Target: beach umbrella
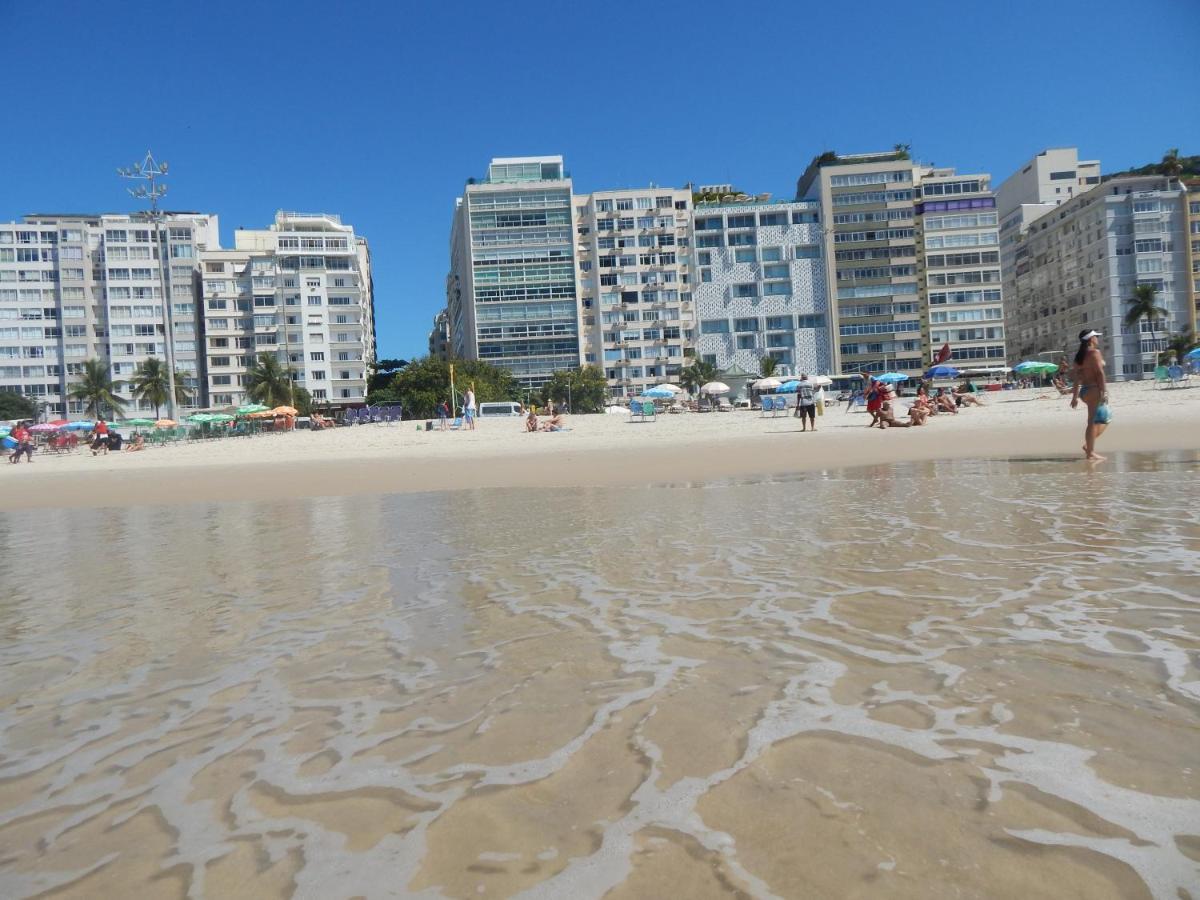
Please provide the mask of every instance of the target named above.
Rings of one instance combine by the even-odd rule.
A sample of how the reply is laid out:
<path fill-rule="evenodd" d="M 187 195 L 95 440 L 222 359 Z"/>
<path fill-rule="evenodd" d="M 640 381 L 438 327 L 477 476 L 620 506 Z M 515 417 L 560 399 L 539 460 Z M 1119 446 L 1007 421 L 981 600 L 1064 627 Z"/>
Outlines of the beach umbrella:
<path fill-rule="evenodd" d="M 131 419 L 127 419 L 120 423 L 121 426 L 133 426 L 137 427 L 144 426 L 151 426 L 155 424 L 155 420 L 151 420 L 146 418 L 135 418 Z"/>
<path fill-rule="evenodd" d="M 1188 361 L 1200 361 L 1200 347 L 1197 347 L 1185 354 L 1183 358 Z"/>
<path fill-rule="evenodd" d="M 218 414 L 213 414 L 209 417 L 209 421 L 213 423 L 225 423 L 233 421 L 235 417 L 229 414 L 220 413 Z"/>
<path fill-rule="evenodd" d="M 794 379 L 783 383 L 776 389 L 776 393 L 797 393 L 800 382 Z"/>
<path fill-rule="evenodd" d="M 645 399 L 674 399 L 675 393 L 660 386 L 659 386 L 650 388 L 643 392 L 641 396 Z"/>
<path fill-rule="evenodd" d="M 961 374 L 960 370 L 952 366 L 946 365 L 937 365 L 930 368 L 925 374 L 927 378 L 957 378 Z"/>
<path fill-rule="evenodd" d="M 204 424 L 212 421 L 212 415 L 205 413 L 196 413 L 186 418 L 186 421 L 197 424 Z"/>
<path fill-rule="evenodd" d="M 284 416 L 294 416 L 298 415 L 298 411 L 294 407 L 288 406 L 279 406 L 270 411 L 275 415 Z"/>
<path fill-rule="evenodd" d="M 1049 374 L 1057 372 L 1059 368 L 1057 364 L 1041 361 L 1035 361 L 1031 360 L 1022 362 L 1013 367 L 1013 371 L 1020 375 L 1037 374 Z"/>
<path fill-rule="evenodd" d="M 654 387 L 657 389 L 669 390 L 672 394 L 684 393 L 684 389 L 678 385 L 667 383 L 658 385 Z"/>
<path fill-rule="evenodd" d="M 765 377 L 753 382 L 753 386 L 760 391 L 773 390 L 779 388 L 783 382 L 776 378 L 772 377 Z"/>
<path fill-rule="evenodd" d="M 49 423 L 33 425 L 29 430 L 31 432 L 41 433 L 52 432 L 59 430 L 59 426 Z"/>
<path fill-rule="evenodd" d="M 731 389 L 724 383 L 715 381 L 706 383 L 700 387 L 700 393 L 704 394 L 715 395 L 729 393 Z"/>
<path fill-rule="evenodd" d="M 269 409 L 266 405 L 256 403 L 249 404 L 237 407 L 236 412 L 239 415 L 248 415 L 254 413 L 266 411 Z"/>
<path fill-rule="evenodd" d="M 88 420 L 78 420 L 80 421 L 69 422 L 59 427 L 63 430 L 90 430 L 95 427 L 95 423 Z"/>
<path fill-rule="evenodd" d="M 175 420 L 163 418 L 158 420 L 153 423 L 156 428 L 173 428 L 178 424 Z"/>
<path fill-rule="evenodd" d="M 875 377 L 875 380 L 886 384 L 890 384 L 908 380 L 909 376 L 907 374 L 895 372 L 889 372 Z"/>
<path fill-rule="evenodd" d="M 61 427 L 69 424 L 67 419 L 59 419 L 58 420 L 54 420 L 49 423 L 57 427 Z"/>
<path fill-rule="evenodd" d="M 0 437 L 8 435 L 11 431 L 11 426 L 5 425 L 0 425 Z"/>

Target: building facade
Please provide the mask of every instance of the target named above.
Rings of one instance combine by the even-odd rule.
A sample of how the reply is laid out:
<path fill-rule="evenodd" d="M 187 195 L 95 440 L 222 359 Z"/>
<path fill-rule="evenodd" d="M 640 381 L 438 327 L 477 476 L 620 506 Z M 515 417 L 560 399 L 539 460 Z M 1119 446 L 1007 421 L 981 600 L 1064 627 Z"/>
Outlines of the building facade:
<path fill-rule="evenodd" d="M 890 371 L 915 372 L 924 369 L 926 361 L 918 277 L 915 224 L 916 185 L 922 172 L 902 151 L 841 156 L 830 153 L 815 158 L 798 181 L 796 199 L 818 203 L 825 236 L 824 251 L 830 301 L 830 327 L 834 336 L 833 370 L 846 374 Z"/>
<path fill-rule="evenodd" d="M 1010 350 L 1017 358 L 1057 359 L 1057 354 L 1073 354 L 1079 331 L 1092 327 L 1106 334 L 1102 344 L 1110 380 L 1139 379 L 1153 373 L 1169 336 L 1194 322 L 1193 280 L 1187 262 L 1189 231 L 1187 193 L 1179 179 L 1162 176 L 1132 176 L 1112 179 L 1066 201 L 1032 222 L 1014 250 L 1013 291 L 1006 299 L 1006 323 Z M 1126 326 L 1123 321 L 1136 286 L 1147 284 L 1156 287 L 1157 303 L 1168 311 L 1167 319 Z"/>
<path fill-rule="evenodd" d="M 129 414 L 154 411 L 152 405 L 132 399 L 128 382 L 140 364 L 151 357 L 173 364 L 190 397 L 179 409 L 183 412 L 205 405 L 200 329 L 202 325 L 197 297 L 199 259 L 208 248 L 219 245 L 218 217 L 201 213 L 168 212 L 158 227 L 142 215 L 32 214 L 18 224 L 0 225 L 0 390 L 23 394 L 39 403 L 44 418 L 82 415 L 85 404 L 68 396 L 87 359 L 102 359 L 107 363 L 116 393 L 126 401 Z"/>
<path fill-rule="evenodd" d="M 433 325 L 428 337 L 428 354 L 432 358 L 446 362 L 449 358 L 450 334 L 449 329 L 449 313 L 444 307 L 435 317 Z"/>
<path fill-rule="evenodd" d="M 694 212 L 694 297 L 697 321 L 696 356 L 722 370 L 736 368 L 753 373 L 759 372 L 762 358 L 770 356 L 777 362 L 780 375 L 834 372 L 834 355 L 831 338 L 821 204 L 815 201 L 780 202 L 753 198 L 742 201 L 699 202 Z"/>
<path fill-rule="evenodd" d="M 958 367 L 1004 367 L 1006 357 L 1003 298 L 999 245 L 998 213 L 988 174 L 957 175 L 953 169 L 924 170 L 916 187 L 915 218 L 923 341 L 927 349 L 926 364 L 944 347 L 950 348 L 948 362 Z"/>
<path fill-rule="evenodd" d="M 278 212 L 273 224 L 264 230 L 236 230 L 234 249 L 209 251 L 202 255 L 206 373 L 209 406 L 236 406 L 247 400 L 245 382 L 248 370 L 260 353 L 274 354 L 296 384 L 307 389 L 316 403 L 346 406 L 363 402 L 367 392 L 368 365 L 375 359 L 373 285 L 368 243 L 336 215 Z"/>
<path fill-rule="evenodd" d="M 451 234 L 451 268 L 446 288 L 451 353 L 455 358 L 480 359 L 509 370 L 526 391 L 540 387 L 555 371 L 578 367 L 583 360 L 581 314 L 576 284 L 577 266 L 571 183 L 560 156 L 492 159 L 486 179 L 471 179 L 456 204 Z"/>
<path fill-rule="evenodd" d="M 689 273 L 691 190 L 650 187 L 642 189 L 606 191 L 574 197 L 579 292 L 583 333 L 583 362 L 604 369 L 611 397 L 636 396 L 655 384 L 678 377 L 686 352 L 694 343 L 694 314 Z"/>
<path fill-rule="evenodd" d="M 1187 233 L 1188 269 L 1190 276 L 1191 306 L 1191 330 L 1193 337 L 1200 333 L 1200 177 L 1190 177 L 1183 180 L 1187 193 Z"/>

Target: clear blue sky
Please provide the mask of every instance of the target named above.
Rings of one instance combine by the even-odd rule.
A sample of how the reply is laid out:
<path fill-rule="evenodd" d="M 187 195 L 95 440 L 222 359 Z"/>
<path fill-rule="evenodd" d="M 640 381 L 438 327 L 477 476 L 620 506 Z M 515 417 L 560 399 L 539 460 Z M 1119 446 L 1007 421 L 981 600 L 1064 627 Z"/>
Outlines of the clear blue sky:
<path fill-rule="evenodd" d="M 467 176 L 483 174 L 491 156 L 562 153 L 580 191 L 635 185 L 734 182 L 744 190 L 790 197 L 799 172 L 821 150 L 868 151 L 908 142 L 920 160 L 1003 176 L 1045 147 L 1075 145 L 1109 171 L 1157 160 L 1168 146 L 1200 155 L 1200 1 L 1041 0 L 815 3 L 648 2 L 629 4 L 534 2 L 509 5 L 361 2 L 22 2 L 0 0 L 0 57 L 9 76 L 0 136 L 0 221 L 34 211 L 123 211 L 133 207 L 113 169 L 139 159 L 149 147 L 172 167 L 169 207 L 217 212 L 226 245 L 235 227 L 264 227 L 277 209 L 336 212 L 370 240 L 373 249 L 380 357 L 422 355 L 432 317 L 443 304 L 450 214 Z"/>

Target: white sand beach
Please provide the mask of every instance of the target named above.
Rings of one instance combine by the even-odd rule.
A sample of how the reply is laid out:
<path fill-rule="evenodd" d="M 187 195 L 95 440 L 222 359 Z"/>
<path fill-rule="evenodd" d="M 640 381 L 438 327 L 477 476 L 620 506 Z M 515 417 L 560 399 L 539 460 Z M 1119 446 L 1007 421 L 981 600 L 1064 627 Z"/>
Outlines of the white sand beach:
<path fill-rule="evenodd" d="M 96 457 L 83 450 L 67 455 L 38 454 L 33 465 L 0 466 L 0 486 L 6 509 L 155 504 L 199 501 L 406 492 L 478 487 L 596 485 L 681 481 L 918 460 L 978 457 L 1059 456 L 1084 466 L 1081 451 L 1084 409 L 1070 410 L 1069 398 L 1036 389 L 982 394 L 986 406 L 934 417 L 925 427 L 882 431 L 866 428 L 867 414 L 830 406 L 818 421 L 818 432 L 802 434 L 794 417 L 762 417 L 758 411 L 665 415 L 652 422 L 631 422 L 627 414 L 570 416 L 568 432 L 529 434 L 517 418 L 484 419 L 474 432 L 425 431 L 423 421 L 180 444 Z M 1098 443 L 1098 452 L 1200 448 L 1200 385 L 1160 390 L 1147 382 L 1111 385 L 1114 422 Z"/>

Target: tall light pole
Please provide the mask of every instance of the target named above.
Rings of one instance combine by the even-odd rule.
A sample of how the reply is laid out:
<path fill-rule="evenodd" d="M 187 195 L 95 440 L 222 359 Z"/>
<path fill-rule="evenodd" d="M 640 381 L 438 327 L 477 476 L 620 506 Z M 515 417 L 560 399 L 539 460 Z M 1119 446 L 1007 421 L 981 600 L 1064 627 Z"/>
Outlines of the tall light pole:
<path fill-rule="evenodd" d="M 168 395 L 167 402 L 168 418 L 177 419 L 175 372 L 175 355 L 172 304 L 166 281 L 164 256 L 167 248 L 163 244 L 161 232 L 162 214 L 158 207 L 158 200 L 167 193 L 168 186 L 156 181 L 168 174 L 168 163 L 158 163 L 149 150 L 143 160 L 129 167 L 118 168 L 117 172 L 120 177 L 139 180 L 145 182 L 127 190 L 134 199 L 148 201 L 150 205 L 147 215 L 154 225 L 155 241 L 155 251 L 158 261 L 159 284 L 163 306 L 165 350 L 168 379 Z"/>

